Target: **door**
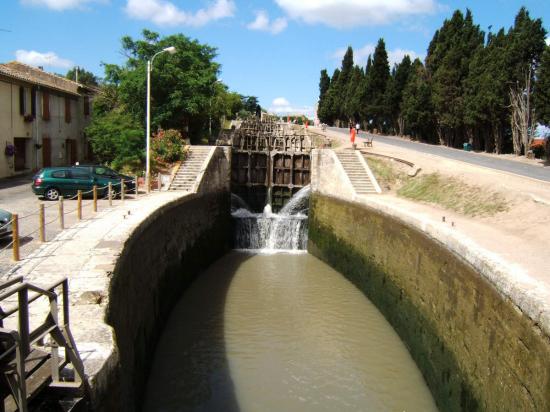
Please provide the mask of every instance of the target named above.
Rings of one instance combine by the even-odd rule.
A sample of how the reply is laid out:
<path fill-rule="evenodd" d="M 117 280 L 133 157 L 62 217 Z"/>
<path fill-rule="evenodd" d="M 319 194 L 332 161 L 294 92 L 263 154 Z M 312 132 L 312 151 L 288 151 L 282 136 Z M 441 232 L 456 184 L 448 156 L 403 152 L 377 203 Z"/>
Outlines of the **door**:
<path fill-rule="evenodd" d="M 43 137 L 42 142 L 42 166 L 45 167 L 51 167 L 51 139 L 48 137 Z"/>
<path fill-rule="evenodd" d="M 23 171 L 26 167 L 26 148 L 27 138 L 14 138 L 15 153 L 14 158 L 14 163 L 15 171 Z"/>
<path fill-rule="evenodd" d="M 82 168 L 71 168 L 71 188 L 75 193 L 79 190 L 81 190 L 85 196 L 91 196 L 91 193 L 86 193 L 91 191 L 93 187 L 94 183 L 94 179 L 89 171 Z"/>
<path fill-rule="evenodd" d="M 69 165 L 73 165 L 78 161 L 77 156 L 77 147 L 76 145 L 77 143 L 75 139 L 66 139 L 66 157 L 68 164 Z"/>

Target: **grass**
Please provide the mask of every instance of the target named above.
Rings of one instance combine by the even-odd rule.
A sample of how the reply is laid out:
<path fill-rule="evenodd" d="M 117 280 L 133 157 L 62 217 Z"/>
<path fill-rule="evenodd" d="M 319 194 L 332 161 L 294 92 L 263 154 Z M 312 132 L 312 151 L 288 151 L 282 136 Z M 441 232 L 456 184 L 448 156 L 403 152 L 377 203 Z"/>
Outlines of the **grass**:
<path fill-rule="evenodd" d="M 509 203 L 502 194 L 477 186 L 468 184 L 459 179 L 434 173 L 410 177 L 390 160 L 369 157 L 368 163 L 373 173 L 376 177 L 381 187 L 386 190 L 395 190 L 398 196 L 416 201 L 434 204 L 467 216 L 491 216 L 509 210 Z"/>
<path fill-rule="evenodd" d="M 410 179 L 402 186 L 397 191 L 398 196 L 414 200 L 440 205 L 446 209 L 451 210 L 467 216 L 490 216 L 509 210 L 509 205 L 505 198 L 501 194 L 487 190 L 477 186 L 466 184 L 458 179 L 447 177 L 443 177 L 437 173 L 433 173 Z"/>

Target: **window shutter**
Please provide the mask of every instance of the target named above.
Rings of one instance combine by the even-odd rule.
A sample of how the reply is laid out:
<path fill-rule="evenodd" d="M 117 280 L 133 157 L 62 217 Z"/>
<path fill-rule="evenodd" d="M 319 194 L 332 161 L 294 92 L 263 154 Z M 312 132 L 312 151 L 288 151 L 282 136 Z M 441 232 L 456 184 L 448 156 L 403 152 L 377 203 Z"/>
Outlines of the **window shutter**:
<path fill-rule="evenodd" d="M 49 101 L 49 94 L 47 91 L 43 91 L 42 96 L 42 104 L 43 102 L 42 111 L 42 116 L 43 120 L 47 121 L 50 120 Z"/>
<path fill-rule="evenodd" d="M 31 90 L 31 114 L 35 119 L 36 117 L 37 112 L 36 101 L 36 88 L 33 87 Z"/>
<path fill-rule="evenodd" d="M 26 107 L 25 106 L 25 90 L 23 86 L 20 86 L 19 91 L 19 97 L 20 111 L 20 115 L 24 116 L 25 114 Z"/>
<path fill-rule="evenodd" d="M 65 121 L 66 123 L 70 123 L 71 121 L 71 114 L 70 99 L 69 97 L 65 97 Z"/>

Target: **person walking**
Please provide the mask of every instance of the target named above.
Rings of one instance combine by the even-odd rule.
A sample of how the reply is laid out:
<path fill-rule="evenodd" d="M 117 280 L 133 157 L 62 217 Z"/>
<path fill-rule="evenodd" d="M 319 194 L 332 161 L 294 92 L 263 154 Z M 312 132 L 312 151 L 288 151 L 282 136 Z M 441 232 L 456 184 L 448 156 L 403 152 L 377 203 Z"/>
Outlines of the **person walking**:
<path fill-rule="evenodd" d="M 359 121 L 356 125 L 356 129 L 357 135 L 359 134 L 360 130 L 360 124 Z"/>
<path fill-rule="evenodd" d="M 353 126 L 351 129 L 350 135 L 350 139 L 353 147 L 355 148 L 355 144 L 356 130 Z"/>

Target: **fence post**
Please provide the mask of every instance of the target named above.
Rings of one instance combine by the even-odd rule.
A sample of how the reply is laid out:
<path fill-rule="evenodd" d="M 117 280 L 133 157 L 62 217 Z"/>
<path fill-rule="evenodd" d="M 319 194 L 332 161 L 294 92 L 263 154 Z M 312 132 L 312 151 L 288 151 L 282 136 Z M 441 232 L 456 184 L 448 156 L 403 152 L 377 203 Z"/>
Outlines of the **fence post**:
<path fill-rule="evenodd" d="M 158 173 L 158 178 L 157 176 L 158 182 L 158 190 L 160 193 L 162 186 L 161 175 L 162 174 Z"/>
<path fill-rule="evenodd" d="M 93 187 L 93 212 L 97 212 L 97 187 L 95 184 Z"/>
<path fill-rule="evenodd" d="M 19 235 L 18 218 L 18 214 L 13 214 L 12 217 L 12 231 L 13 253 L 13 260 L 15 261 L 19 261 L 20 259 L 19 246 Z"/>
<path fill-rule="evenodd" d="M 136 175 L 134 179 L 135 185 L 135 193 L 136 199 L 137 199 L 139 195 L 138 184 L 138 176 Z"/>
<path fill-rule="evenodd" d="M 59 216 L 60 226 L 61 230 L 64 230 L 64 209 L 63 196 L 61 196 L 60 195 L 58 204 Z"/>
<path fill-rule="evenodd" d="M 40 202 L 39 207 L 39 238 L 40 242 L 45 242 L 45 223 L 44 204 Z"/>
<path fill-rule="evenodd" d="M 112 193 L 113 195 L 112 188 L 112 184 L 110 181 L 108 184 L 108 197 L 109 205 L 111 208 L 112 204 Z"/>
<path fill-rule="evenodd" d="M 82 191 L 80 190 L 78 190 L 77 195 L 77 216 L 78 220 L 81 220 L 82 218 Z"/>
<path fill-rule="evenodd" d="M 146 193 L 149 194 L 151 190 L 151 186 L 150 175 L 149 173 L 145 178 L 146 189 Z"/>
<path fill-rule="evenodd" d="M 124 179 L 121 179 L 120 183 L 121 189 L 121 201 L 123 201 L 124 203 L 125 197 L 125 188 Z"/>

